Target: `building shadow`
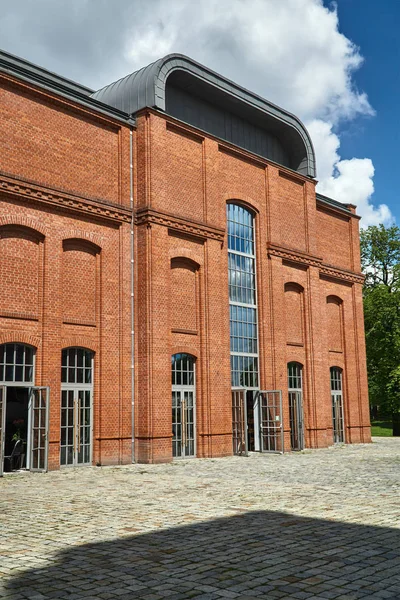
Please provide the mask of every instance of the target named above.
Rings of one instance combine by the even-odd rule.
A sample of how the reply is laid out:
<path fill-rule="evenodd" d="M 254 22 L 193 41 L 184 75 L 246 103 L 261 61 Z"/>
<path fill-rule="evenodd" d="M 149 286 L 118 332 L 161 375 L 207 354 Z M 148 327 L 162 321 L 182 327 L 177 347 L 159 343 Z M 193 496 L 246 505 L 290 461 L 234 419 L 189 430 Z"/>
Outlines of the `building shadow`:
<path fill-rule="evenodd" d="M 121 538 L 111 541 L 74 546 L 59 553 L 48 568 L 27 570 L 7 582 L 5 595 L 8 600 L 35 599 L 104 600 L 108 599 L 131 600 L 138 598 L 180 600 L 191 598 L 206 600 L 235 597 L 245 600 L 260 598 L 280 598 L 298 600 L 309 598 L 351 600 L 362 598 L 400 598 L 400 529 L 359 525 L 326 520 L 299 517 L 280 512 L 254 511 L 220 519 Z"/>

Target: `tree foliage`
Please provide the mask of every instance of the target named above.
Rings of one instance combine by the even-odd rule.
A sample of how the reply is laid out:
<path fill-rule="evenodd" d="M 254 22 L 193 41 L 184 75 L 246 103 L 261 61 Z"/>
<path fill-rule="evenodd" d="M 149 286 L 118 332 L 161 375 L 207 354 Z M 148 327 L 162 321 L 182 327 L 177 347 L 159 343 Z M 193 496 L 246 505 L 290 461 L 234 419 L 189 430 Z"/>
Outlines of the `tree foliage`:
<path fill-rule="evenodd" d="M 378 226 L 371 226 L 366 229 L 361 231 L 361 260 L 362 268 L 366 276 L 365 287 L 374 287 L 381 284 L 387 287 L 391 292 L 399 289 L 400 283 L 400 229 L 396 226 L 386 228 L 381 224 Z"/>
<path fill-rule="evenodd" d="M 394 226 L 387 228 L 380 225 L 370 227 L 361 232 L 361 251 L 362 267 L 366 277 L 364 288 L 364 306 L 370 402 L 374 406 L 379 406 L 381 414 L 392 415 L 395 423 L 400 417 L 400 229 Z"/>

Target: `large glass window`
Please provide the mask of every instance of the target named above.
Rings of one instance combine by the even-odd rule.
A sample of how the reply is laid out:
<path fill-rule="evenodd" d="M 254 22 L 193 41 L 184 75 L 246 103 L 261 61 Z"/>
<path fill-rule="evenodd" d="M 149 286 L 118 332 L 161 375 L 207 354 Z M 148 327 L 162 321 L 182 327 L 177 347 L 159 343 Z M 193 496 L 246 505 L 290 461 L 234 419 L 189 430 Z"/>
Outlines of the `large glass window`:
<path fill-rule="evenodd" d="M 247 209 L 235 204 L 228 204 L 227 209 L 228 239 L 228 251 L 230 318 L 230 338 L 232 386 L 258 389 L 258 352 L 255 254 L 254 217 Z"/>

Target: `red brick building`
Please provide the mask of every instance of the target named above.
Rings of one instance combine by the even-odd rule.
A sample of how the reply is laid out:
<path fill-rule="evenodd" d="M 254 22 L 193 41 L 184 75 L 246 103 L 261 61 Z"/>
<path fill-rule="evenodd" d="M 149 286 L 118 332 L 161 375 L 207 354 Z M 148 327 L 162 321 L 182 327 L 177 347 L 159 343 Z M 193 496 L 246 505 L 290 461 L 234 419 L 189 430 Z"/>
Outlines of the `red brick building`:
<path fill-rule="evenodd" d="M 215 457 L 250 450 L 291 450 L 370 440 L 357 214 L 354 207 L 316 194 L 315 156 L 308 132 L 296 117 L 182 55 L 171 55 L 96 92 L 6 53 L 0 53 L 0 396 L 3 462 L 6 468 L 52 469 L 72 465 L 167 461 L 180 456 Z"/>

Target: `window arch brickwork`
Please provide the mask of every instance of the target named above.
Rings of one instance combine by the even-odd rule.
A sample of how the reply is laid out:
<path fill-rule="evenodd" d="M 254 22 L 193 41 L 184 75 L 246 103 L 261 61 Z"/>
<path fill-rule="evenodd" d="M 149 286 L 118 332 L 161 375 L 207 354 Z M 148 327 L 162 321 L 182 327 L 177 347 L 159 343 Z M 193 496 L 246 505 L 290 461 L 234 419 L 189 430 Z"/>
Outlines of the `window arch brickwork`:
<path fill-rule="evenodd" d="M 175 329 L 191 331 L 197 331 L 198 325 L 197 321 L 198 303 L 198 273 L 199 265 L 186 258 L 176 257 L 171 260 L 171 278 L 170 282 L 171 286 L 170 302 L 171 328 Z"/>
<path fill-rule="evenodd" d="M 285 303 L 286 325 L 286 342 L 298 345 L 304 345 L 304 316 L 303 295 L 304 291 L 302 287 L 295 283 L 285 283 Z"/>
<path fill-rule="evenodd" d="M 95 325 L 96 321 L 96 315 L 98 271 L 98 260 L 100 249 L 98 246 L 86 240 L 76 239 L 68 239 L 63 241 L 62 272 L 62 296 L 63 318 L 64 322 L 88 324 Z"/>
<path fill-rule="evenodd" d="M 326 298 L 327 320 L 327 327 L 328 349 L 335 352 L 343 352 L 344 347 L 343 334 L 343 303 L 341 299 L 336 296 L 331 295 Z"/>
<path fill-rule="evenodd" d="M 5 225 L 0 228 L 0 306 L 3 314 L 15 313 L 24 314 L 36 317 L 39 310 L 42 284 L 43 258 L 43 234 L 33 229 L 20 225 Z"/>

